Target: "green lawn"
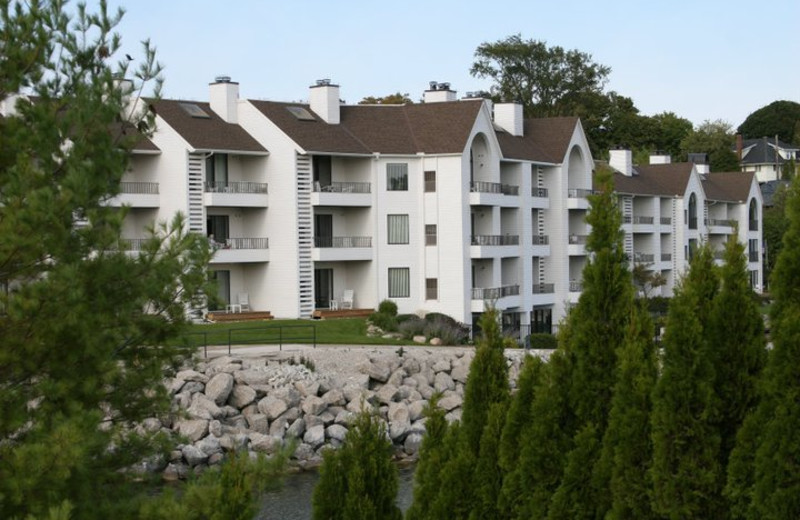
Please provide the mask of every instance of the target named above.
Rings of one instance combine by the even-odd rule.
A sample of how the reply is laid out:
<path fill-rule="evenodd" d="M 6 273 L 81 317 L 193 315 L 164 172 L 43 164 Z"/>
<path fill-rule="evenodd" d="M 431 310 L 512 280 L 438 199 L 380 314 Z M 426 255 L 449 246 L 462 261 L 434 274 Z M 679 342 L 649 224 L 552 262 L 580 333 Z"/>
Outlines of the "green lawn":
<path fill-rule="evenodd" d="M 406 340 L 395 340 L 366 336 L 366 320 L 362 318 L 343 318 L 324 320 L 272 320 L 229 323 L 197 324 L 191 326 L 185 340 L 193 345 L 223 345 L 232 344 L 257 344 L 282 342 L 286 344 L 298 343 L 341 344 L 407 345 L 413 343 Z"/>

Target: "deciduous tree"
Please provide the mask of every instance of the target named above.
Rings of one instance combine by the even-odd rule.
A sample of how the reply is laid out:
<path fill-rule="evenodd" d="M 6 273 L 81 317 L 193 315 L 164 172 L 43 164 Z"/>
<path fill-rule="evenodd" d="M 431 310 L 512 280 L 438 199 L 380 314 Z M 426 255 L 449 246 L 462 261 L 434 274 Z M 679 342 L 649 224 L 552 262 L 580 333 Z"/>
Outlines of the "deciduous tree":
<path fill-rule="evenodd" d="M 787 143 L 800 144 L 795 141 L 797 128 L 800 121 L 800 103 L 784 100 L 778 100 L 758 109 L 750 114 L 738 128 L 737 132 L 747 139 L 757 139 L 763 137 L 769 137 L 773 138 L 777 135 L 780 140 Z"/>

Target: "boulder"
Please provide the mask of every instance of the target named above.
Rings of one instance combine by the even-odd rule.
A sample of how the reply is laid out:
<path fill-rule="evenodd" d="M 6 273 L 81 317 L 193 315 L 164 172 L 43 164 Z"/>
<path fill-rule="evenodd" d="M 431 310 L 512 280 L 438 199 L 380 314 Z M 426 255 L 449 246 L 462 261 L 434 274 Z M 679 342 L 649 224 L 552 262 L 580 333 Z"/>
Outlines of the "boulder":
<path fill-rule="evenodd" d="M 218 405 L 223 405 L 227 400 L 233 388 L 234 380 L 232 375 L 228 373 L 222 372 L 215 375 L 206 383 L 205 390 L 205 394 Z"/>
<path fill-rule="evenodd" d="M 416 343 L 420 344 L 424 344 L 427 342 L 427 338 L 423 335 L 416 335 L 411 339 Z"/>
<path fill-rule="evenodd" d="M 347 402 L 343 390 L 339 388 L 334 388 L 325 393 L 322 397 L 323 401 L 330 406 L 344 406 Z"/>
<path fill-rule="evenodd" d="M 213 436 L 214 435 L 210 435 L 195 443 L 194 446 L 199 449 L 204 453 L 209 456 L 213 454 L 222 452 L 221 444 L 218 438 Z"/>
<path fill-rule="evenodd" d="M 356 417 L 358 415 L 348 410 L 342 410 L 336 417 L 334 421 L 335 424 L 341 424 L 339 425 L 349 426 L 353 421 Z"/>
<path fill-rule="evenodd" d="M 225 434 L 219 439 L 221 447 L 226 451 L 237 451 L 244 450 L 247 446 L 249 442 L 249 437 L 245 434 L 239 433 L 237 434 Z"/>
<path fill-rule="evenodd" d="M 379 389 L 376 393 L 379 402 L 386 404 L 393 402 L 398 396 L 398 388 L 390 384 L 386 384 Z"/>
<path fill-rule="evenodd" d="M 255 432 L 250 434 L 251 449 L 257 452 L 261 452 L 269 454 L 273 454 L 281 449 L 283 445 L 283 440 L 280 438 Z"/>
<path fill-rule="evenodd" d="M 283 387 L 285 388 L 280 388 L 271 393 L 272 396 L 285 402 L 288 408 L 299 406 L 301 402 L 303 396 L 293 387 Z"/>
<path fill-rule="evenodd" d="M 271 423 L 269 427 L 269 434 L 276 437 L 283 438 L 286 430 L 288 426 L 288 422 L 285 417 L 281 416 Z"/>
<path fill-rule="evenodd" d="M 199 372 L 189 369 L 191 370 L 184 370 L 180 371 L 176 374 L 175 378 L 185 381 L 192 381 L 199 382 L 205 384 L 208 380 L 207 376 Z"/>
<path fill-rule="evenodd" d="M 253 414 L 246 417 L 249 429 L 259 433 L 266 434 L 269 432 L 269 424 L 267 416 L 263 414 Z"/>
<path fill-rule="evenodd" d="M 440 358 L 433 364 L 432 369 L 435 373 L 444 372 L 449 372 L 451 369 L 451 362 L 449 358 Z"/>
<path fill-rule="evenodd" d="M 328 410 L 326 410 L 320 414 L 318 416 L 325 426 L 328 426 L 334 422 L 336 416 Z"/>
<path fill-rule="evenodd" d="M 208 429 L 210 434 L 216 437 L 220 437 L 222 434 L 222 423 L 218 420 L 213 420 L 209 422 Z"/>
<path fill-rule="evenodd" d="M 178 421 L 175 428 L 181 436 L 188 438 L 192 443 L 206 436 L 208 432 L 208 427 L 209 421 L 202 419 L 192 419 L 188 420 Z"/>
<path fill-rule="evenodd" d="M 294 455 L 293 453 L 294 458 L 300 461 L 307 461 L 313 459 L 316 455 L 314 449 L 308 444 L 304 443 L 300 443 L 295 450 Z"/>
<path fill-rule="evenodd" d="M 423 416 L 424 411 L 427 404 L 427 400 L 417 400 L 412 402 L 408 404 L 409 420 L 415 421 Z"/>
<path fill-rule="evenodd" d="M 256 391 L 248 385 L 240 384 L 235 384 L 228 398 L 228 403 L 235 408 L 242 409 L 252 403 L 256 398 Z"/>
<path fill-rule="evenodd" d="M 324 443 L 325 439 L 325 427 L 321 424 L 320 424 L 307 429 L 303 437 L 303 442 L 309 445 L 312 449 L 316 449 Z"/>
<path fill-rule="evenodd" d="M 452 379 L 447 373 L 443 372 L 438 372 L 435 377 L 434 386 L 435 390 L 439 392 L 444 392 L 450 390 L 455 390 L 456 385 Z"/>
<path fill-rule="evenodd" d="M 348 432 L 347 428 L 341 425 L 337 424 L 332 424 L 325 429 L 326 436 L 331 439 L 335 439 L 343 442 Z"/>
<path fill-rule="evenodd" d="M 362 363 L 359 368 L 361 372 L 369 376 L 370 378 L 382 383 L 385 383 L 388 379 L 391 373 L 390 365 L 383 360 L 374 360 Z"/>
<path fill-rule="evenodd" d="M 169 463 L 165 469 L 162 474 L 162 479 L 169 482 L 186 479 L 189 474 L 189 468 L 186 464 L 180 463 Z"/>
<path fill-rule="evenodd" d="M 322 412 L 328 407 L 328 403 L 322 398 L 314 396 L 311 396 L 306 398 L 302 406 L 303 412 L 307 415 L 318 415 Z"/>
<path fill-rule="evenodd" d="M 312 396 L 316 396 L 319 390 L 320 384 L 318 381 L 302 381 L 295 381 L 294 385 L 298 392 L 304 397 Z"/>
<path fill-rule="evenodd" d="M 307 415 L 303 417 L 305 422 L 306 431 L 311 428 L 317 426 L 325 426 L 324 422 L 319 416 L 313 415 Z"/>
<path fill-rule="evenodd" d="M 296 438 L 301 438 L 305 432 L 305 421 L 303 418 L 299 418 L 290 424 L 285 433 L 285 437 Z"/>
<path fill-rule="evenodd" d="M 203 392 L 205 386 L 202 382 L 190 381 L 184 384 L 181 389 L 182 393 L 194 394 L 198 392 Z"/>
<path fill-rule="evenodd" d="M 466 383 L 469 372 L 469 363 L 461 363 L 456 366 L 454 366 L 450 374 L 450 376 L 454 381 L 462 383 Z"/>
<path fill-rule="evenodd" d="M 442 344 L 442 340 L 436 336 L 429 341 L 429 344 L 433 346 L 441 346 Z"/>
<path fill-rule="evenodd" d="M 444 396 L 439 400 L 438 405 L 441 408 L 449 412 L 457 408 L 461 407 L 463 403 L 463 398 L 453 392 Z"/>
<path fill-rule="evenodd" d="M 204 453 L 201 449 L 198 448 L 193 445 L 185 445 L 182 449 L 182 454 L 189 466 L 193 467 L 206 462 L 208 458 L 208 454 Z"/>
<path fill-rule="evenodd" d="M 268 395 L 258 402 L 258 409 L 262 414 L 266 415 L 269 420 L 272 420 L 276 418 L 286 411 L 288 407 L 286 402 L 271 395 Z"/>
<path fill-rule="evenodd" d="M 410 455 L 414 455 L 418 452 L 421 445 L 423 439 L 423 435 L 419 433 L 409 433 L 405 438 L 403 446 L 403 450 L 406 454 Z"/>
<path fill-rule="evenodd" d="M 210 399 L 202 393 L 195 393 L 192 397 L 192 401 L 187 411 L 190 416 L 197 418 L 210 420 L 222 418 L 224 414 L 221 408 L 217 406 L 215 402 Z"/>
<path fill-rule="evenodd" d="M 405 357 L 403 363 L 403 367 L 408 375 L 413 375 L 419 373 L 421 369 L 421 365 L 419 360 L 415 357 Z"/>
<path fill-rule="evenodd" d="M 402 367 L 401 367 L 392 372 L 392 373 L 387 381 L 387 383 L 398 387 L 402 385 L 403 379 L 408 375 Z"/>
<path fill-rule="evenodd" d="M 252 368 L 240 371 L 234 373 L 234 377 L 237 383 L 242 383 L 250 386 L 261 385 L 267 385 L 269 382 L 271 377 L 270 373 L 265 370 L 260 370 Z"/>

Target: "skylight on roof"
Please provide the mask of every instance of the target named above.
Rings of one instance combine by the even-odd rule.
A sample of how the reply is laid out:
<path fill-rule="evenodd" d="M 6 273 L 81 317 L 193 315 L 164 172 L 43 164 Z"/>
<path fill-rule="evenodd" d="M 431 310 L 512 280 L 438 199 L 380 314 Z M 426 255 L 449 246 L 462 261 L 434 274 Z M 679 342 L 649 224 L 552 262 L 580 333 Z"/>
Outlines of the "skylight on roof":
<path fill-rule="evenodd" d="M 299 120 L 304 121 L 315 121 L 315 118 L 313 116 L 306 108 L 298 106 L 286 106 L 287 110 Z"/>
<path fill-rule="evenodd" d="M 179 106 L 189 115 L 194 118 L 201 118 L 210 119 L 210 115 L 201 108 L 196 104 L 192 103 L 179 103 Z"/>

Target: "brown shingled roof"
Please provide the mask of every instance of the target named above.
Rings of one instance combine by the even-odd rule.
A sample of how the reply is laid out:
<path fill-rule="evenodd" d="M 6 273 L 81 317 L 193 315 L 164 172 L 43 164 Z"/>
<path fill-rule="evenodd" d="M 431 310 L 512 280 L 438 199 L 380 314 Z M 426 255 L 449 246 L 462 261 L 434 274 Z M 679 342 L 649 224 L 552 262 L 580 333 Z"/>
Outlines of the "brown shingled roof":
<path fill-rule="evenodd" d="M 693 163 L 687 162 L 683 163 L 676 163 L 636 166 L 634 170 L 634 174 L 630 177 L 618 172 L 614 173 L 614 182 L 615 190 L 619 193 L 638 195 L 679 196 L 683 196 L 691 174 Z"/>
<path fill-rule="evenodd" d="M 526 119 L 523 124 L 523 136 L 516 137 L 502 130 L 496 132 L 504 158 L 517 159 L 558 164 L 563 162 L 566 155 L 568 146 L 579 120 L 577 117 L 556 117 L 554 118 Z"/>
<path fill-rule="evenodd" d="M 305 105 L 294 103 L 281 103 L 265 101 L 250 101 L 254 106 L 273 122 L 304 150 L 314 152 L 371 154 L 376 153 L 408 154 L 425 153 L 463 153 L 481 106 L 482 100 L 468 101 L 398 105 L 361 105 L 341 106 L 339 125 L 326 124 Z M 299 120 L 286 109 L 290 106 L 304 107 L 313 116 L 313 120 Z"/>
<path fill-rule="evenodd" d="M 174 129 L 194 148 L 200 150 L 209 150 L 265 153 L 268 151 L 239 125 L 225 122 L 210 108 L 209 103 L 205 102 L 174 100 L 158 100 L 151 102 L 158 116 L 162 118 Z M 207 114 L 208 118 L 191 117 L 180 105 L 182 102 L 196 105 Z"/>
<path fill-rule="evenodd" d="M 730 202 L 742 202 L 746 201 L 749 195 L 753 180 L 754 173 L 734 172 L 727 173 L 710 173 L 706 175 L 703 181 L 703 187 L 707 198 L 711 200 Z"/>

